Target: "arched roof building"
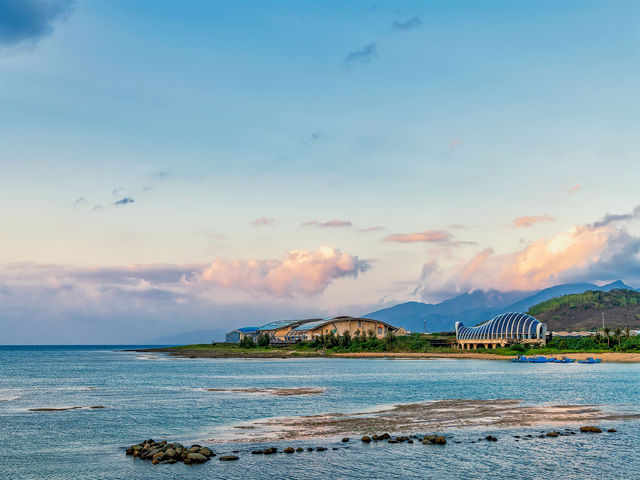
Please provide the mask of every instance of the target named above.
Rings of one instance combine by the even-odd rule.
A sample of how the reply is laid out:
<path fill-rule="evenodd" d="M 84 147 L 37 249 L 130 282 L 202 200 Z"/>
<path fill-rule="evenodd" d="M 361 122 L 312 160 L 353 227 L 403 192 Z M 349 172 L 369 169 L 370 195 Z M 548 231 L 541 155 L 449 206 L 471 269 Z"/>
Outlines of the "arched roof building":
<path fill-rule="evenodd" d="M 546 324 L 525 313 L 511 312 L 498 315 L 485 323 L 472 327 L 465 326 L 460 322 L 456 322 L 455 327 L 457 344 L 463 348 L 494 348 L 498 346 L 504 346 L 510 343 L 545 343 L 547 330 Z"/>

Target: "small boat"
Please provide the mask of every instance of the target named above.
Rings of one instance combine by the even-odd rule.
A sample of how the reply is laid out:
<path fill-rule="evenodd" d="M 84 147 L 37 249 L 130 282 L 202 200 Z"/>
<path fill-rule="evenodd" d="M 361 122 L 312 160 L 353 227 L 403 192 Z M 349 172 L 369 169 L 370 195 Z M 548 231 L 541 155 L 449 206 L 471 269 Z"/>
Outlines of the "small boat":
<path fill-rule="evenodd" d="M 587 359 L 585 360 L 579 360 L 578 363 L 587 364 L 596 364 L 601 363 L 602 359 L 595 359 L 592 357 L 587 357 Z"/>
<path fill-rule="evenodd" d="M 525 363 L 527 363 L 529 360 L 526 356 L 522 355 L 518 355 L 517 358 L 511 359 L 512 362 Z"/>
<path fill-rule="evenodd" d="M 553 362 L 556 363 L 573 363 L 577 361 L 574 359 L 569 358 L 565 356 L 563 356 L 559 359 L 554 359 Z"/>
<path fill-rule="evenodd" d="M 528 362 L 533 363 L 546 363 L 550 361 L 552 361 L 555 359 L 547 359 L 546 357 L 542 356 L 537 356 L 533 357 L 529 357 L 527 360 Z"/>

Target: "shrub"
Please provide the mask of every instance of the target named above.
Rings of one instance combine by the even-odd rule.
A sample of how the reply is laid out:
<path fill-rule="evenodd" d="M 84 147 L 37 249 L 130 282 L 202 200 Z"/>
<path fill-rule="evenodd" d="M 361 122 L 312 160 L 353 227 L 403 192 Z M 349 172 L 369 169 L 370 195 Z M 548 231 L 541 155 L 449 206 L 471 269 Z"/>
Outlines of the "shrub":
<path fill-rule="evenodd" d="M 243 348 L 253 348 L 255 345 L 252 337 L 250 336 L 245 336 L 239 341 L 239 346 Z"/>
<path fill-rule="evenodd" d="M 257 337 L 257 342 L 260 347 L 265 347 L 269 346 L 270 342 L 270 338 L 268 334 L 266 333 L 262 333 Z"/>

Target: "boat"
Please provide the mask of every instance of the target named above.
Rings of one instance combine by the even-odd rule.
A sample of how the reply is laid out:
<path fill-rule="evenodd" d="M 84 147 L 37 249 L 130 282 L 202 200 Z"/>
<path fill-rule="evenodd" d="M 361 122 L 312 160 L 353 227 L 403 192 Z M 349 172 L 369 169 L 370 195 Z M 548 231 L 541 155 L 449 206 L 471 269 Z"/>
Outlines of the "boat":
<path fill-rule="evenodd" d="M 577 361 L 574 359 L 569 358 L 565 356 L 563 356 L 559 359 L 554 359 L 553 362 L 556 363 L 573 363 Z"/>
<path fill-rule="evenodd" d="M 525 363 L 529 361 L 529 360 L 526 356 L 522 355 L 518 355 L 517 358 L 511 359 L 512 362 Z"/>
<path fill-rule="evenodd" d="M 587 359 L 585 360 L 579 360 L 578 363 L 587 364 L 596 364 L 601 363 L 602 359 L 595 359 L 592 357 L 587 357 Z"/>
<path fill-rule="evenodd" d="M 542 356 L 536 356 L 534 357 L 529 357 L 527 360 L 528 362 L 533 363 L 546 363 L 555 360 L 555 358 L 547 359 L 546 357 Z"/>

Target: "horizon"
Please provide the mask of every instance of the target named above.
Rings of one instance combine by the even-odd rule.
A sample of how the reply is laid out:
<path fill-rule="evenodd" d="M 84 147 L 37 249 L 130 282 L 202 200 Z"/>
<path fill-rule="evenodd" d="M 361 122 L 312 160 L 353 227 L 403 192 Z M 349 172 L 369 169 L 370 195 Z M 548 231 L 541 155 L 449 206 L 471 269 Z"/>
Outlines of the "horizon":
<path fill-rule="evenodd" d="M 640 90 L 639 3 L 562 2 L 545 5 L 503 2 L 460 4 L 456 2 L 359 4 L 309 3 L 268 4 L 201 2 L 104 2 L 0 0 L 1 209 L 0 214 L 0 345 L 25 345 L 27 340 L 58 341 L 47 345 L 143 345 L 145 339 L 203 329 L 230 329 L 260 321 L 373 311 L 410 301 L 435 304 L 472 291 L 534 292 L 560 284 L 586 282 L 600 286 L 619 280 L 635 289 L 640 284 Z"/>

